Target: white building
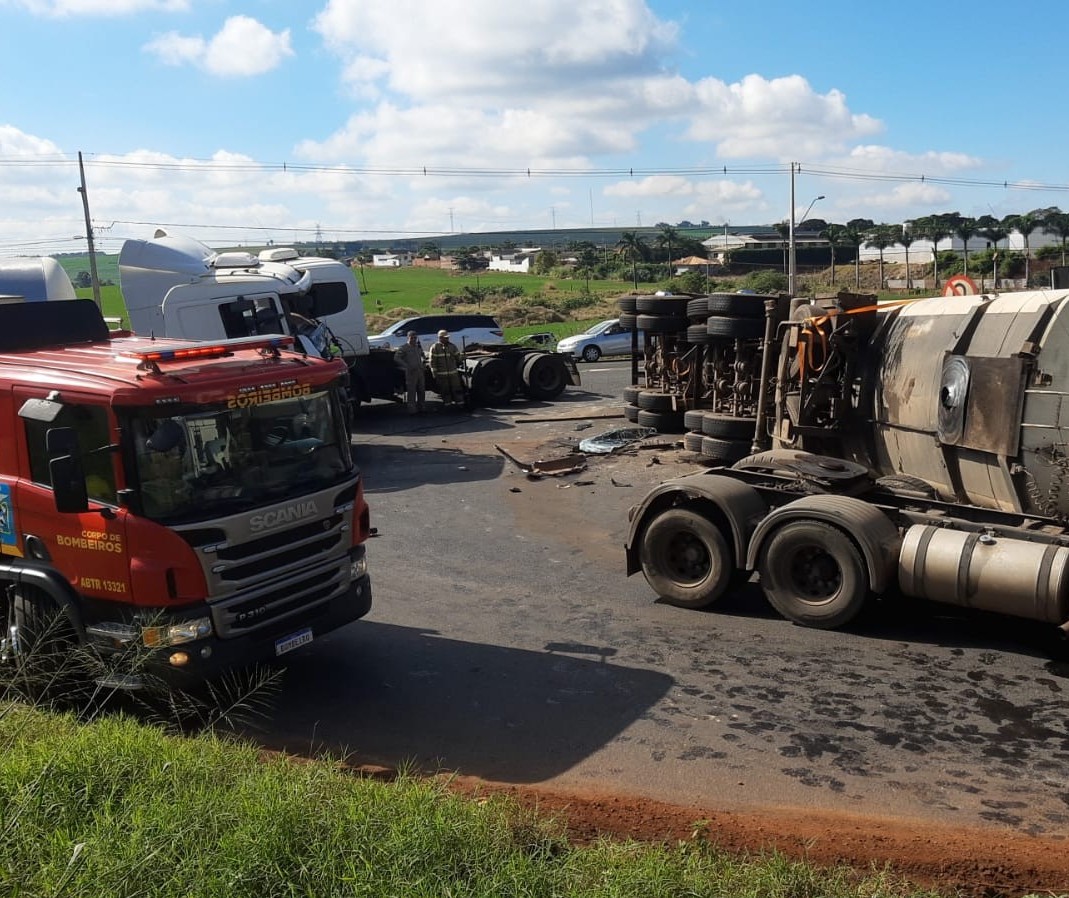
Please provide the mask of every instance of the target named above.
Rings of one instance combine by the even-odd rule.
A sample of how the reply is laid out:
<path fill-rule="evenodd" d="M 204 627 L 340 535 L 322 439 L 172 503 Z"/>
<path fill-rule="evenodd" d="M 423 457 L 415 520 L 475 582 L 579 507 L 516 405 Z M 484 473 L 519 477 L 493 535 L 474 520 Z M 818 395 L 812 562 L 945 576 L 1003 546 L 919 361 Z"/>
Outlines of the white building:
<path fill-rule="evenodd" d="M 386 254 L 374 254 L 372 257 L 372 263 L 373 267 L 386 268 L 395 268 L 408 267 L 413 265 L 413 253 L 388 253 Z"/>
<path fill-rule="evenodd" d="M 491 254 L 488 270 L 508 272 L 529 273 L 536 257 L 541 252 L 541 248 L 535 247 L 530 247 L 508 253 Z"/>

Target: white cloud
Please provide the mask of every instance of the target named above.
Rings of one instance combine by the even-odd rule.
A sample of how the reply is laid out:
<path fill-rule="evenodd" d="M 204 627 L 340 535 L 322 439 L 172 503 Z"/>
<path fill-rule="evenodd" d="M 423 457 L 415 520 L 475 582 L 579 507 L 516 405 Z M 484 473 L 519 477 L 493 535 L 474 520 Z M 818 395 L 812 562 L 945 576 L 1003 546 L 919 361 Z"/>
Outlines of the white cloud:
<path fill-rule="evenodd" d="M 188 11 L 191 5 L 190 0 L 4 0 L 0 6 L 7 5 L 23 8 L 33 14 L 53 18 L 60 18 L 72 16 L 121 16 L 144 12 L 158 12 L 171 13 Z"/>
<path fill-rule="evenodd" d="M 610 79 L 634 70 L 656 71 L 659 57 L 675 42 L 675 26 L 657 19 L 642 0 L 544 0 L 518 8 L 492 0 L 441 0 L 430 5 L 422 0 L 331 0 L 312 24 L 330 46 L 343 55 L 355 52 L 382 61 L 379 69 L 359 68 L 349 70 L 350 77 L 384 80 L 390 90 L 421 102 L 462 95 L 503 99 L 573 84 L 579 89 L 595 78 Z"/>
<path fill-rule="evenodd" d="M 882 131 L 883 124 L 869 116 L 850 112 L 844 95 L 836 89 L 823 95 L 816 93 L 803 77 L 796 75 L 768 80 L 758 75 L 749 75 L 732 85 L 709 77 L 695 85 L 696 97 L 702 112 L 692 118 L 687 134 L 691 140 L 714 142 L 722 158 L 772 158 L 784 160 L 824 157 L 830 149 L 847 147 L 852 142 Z"/>
<path fill-rule="evenodd" d="M 208 41 L 200 36 L 185 36 L 173 31 L 159 36 L 144 45 L 143 50 L 154 55 L 165 64 L 175 66 L 189 64 L 221 77 L 245 77 L 263 74 L 278 67 L 285 58 L 293 56 L 290 31 L 273 32 L 257 20 L 241 15 L 228 18 L 219 32 Z"/>

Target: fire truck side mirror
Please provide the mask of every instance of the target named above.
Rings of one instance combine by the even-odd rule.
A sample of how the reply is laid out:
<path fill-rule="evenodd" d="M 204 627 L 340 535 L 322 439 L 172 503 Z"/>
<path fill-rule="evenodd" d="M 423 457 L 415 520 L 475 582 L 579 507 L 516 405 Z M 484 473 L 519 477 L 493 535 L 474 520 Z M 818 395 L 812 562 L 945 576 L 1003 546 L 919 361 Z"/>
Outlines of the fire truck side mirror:
<path fill-rule="evenodd" d="M 57 512 L 62 513 L 79 513 L 88 510 L 88 498 L 84 468 L 79 454 L 77 434 L 72 427 L 49 428 L 46 434 L 46 447 L 49 457 L 49 470 Z"/>

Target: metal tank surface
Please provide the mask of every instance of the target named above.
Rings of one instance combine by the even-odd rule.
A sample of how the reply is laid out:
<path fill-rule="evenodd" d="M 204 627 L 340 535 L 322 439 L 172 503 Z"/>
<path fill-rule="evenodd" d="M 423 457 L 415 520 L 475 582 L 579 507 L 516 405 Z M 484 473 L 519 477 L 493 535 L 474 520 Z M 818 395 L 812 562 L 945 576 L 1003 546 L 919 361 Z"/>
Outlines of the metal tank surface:
<path fill-rule="evenodd" d="M 866 462 L 880 475 L 906 474 L 930 483 L 942 496 L 983 508 L 1056 517 L 1069 514 L 1069 494 L 1065 483 L 1069 469 L 1069 290 L 1020 292 L 999 296 L 939 297 L 915 301 L 884 313 L 863 353 L 858 413 L 872 423 L 845 436 L 853 457 Z"/>

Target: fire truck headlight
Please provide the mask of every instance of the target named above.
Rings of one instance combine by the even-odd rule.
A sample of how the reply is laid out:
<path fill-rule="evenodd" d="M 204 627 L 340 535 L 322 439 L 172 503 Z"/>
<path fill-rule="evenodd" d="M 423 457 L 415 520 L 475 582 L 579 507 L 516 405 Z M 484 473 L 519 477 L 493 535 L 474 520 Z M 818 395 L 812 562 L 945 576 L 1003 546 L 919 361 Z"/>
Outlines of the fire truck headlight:
<path fill-rule="evenodd" d="M 142 642 L 147 647 L 156 647 L 183 644 L 210 635 L 212 631 L 212 625 L 209 618 L 203 617 L 166 625 L 142 628 Z"/>

